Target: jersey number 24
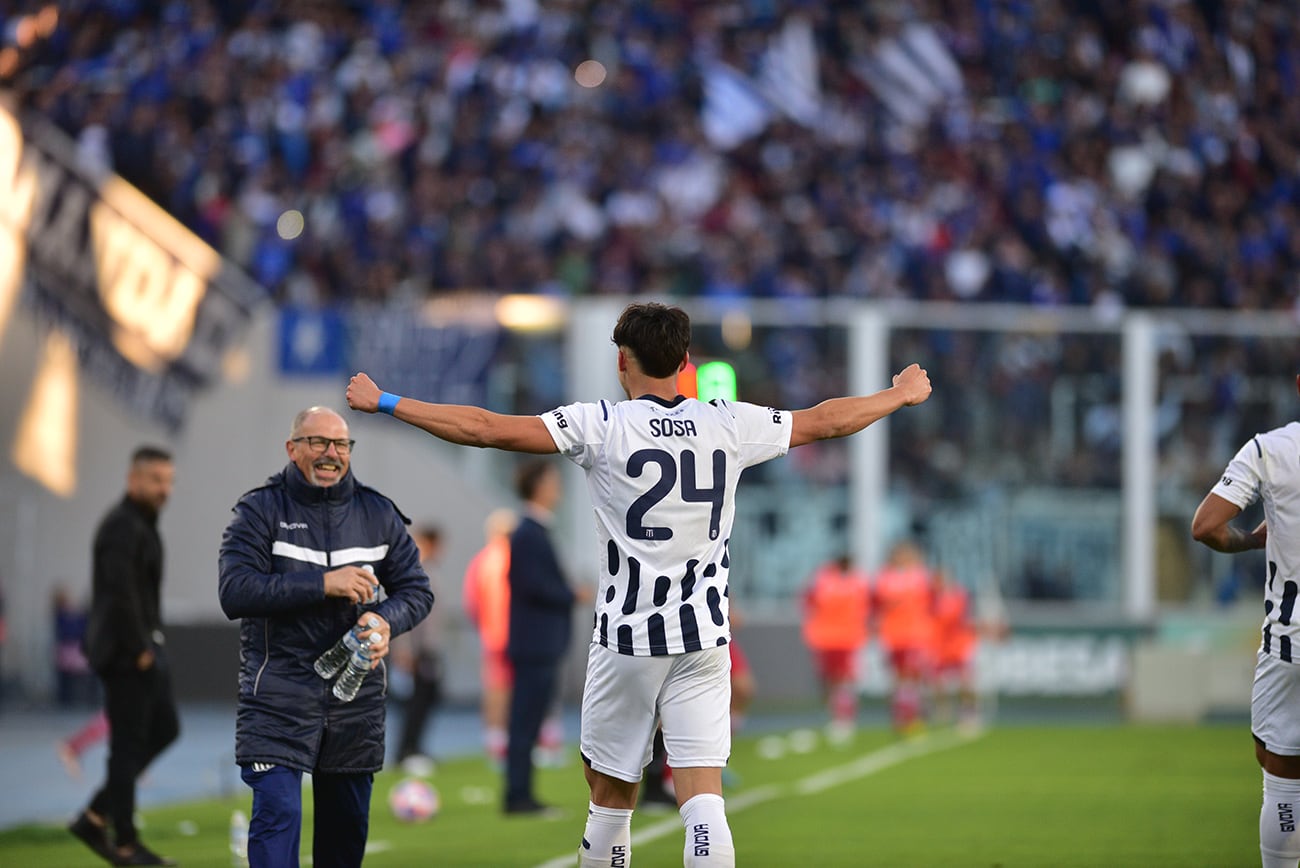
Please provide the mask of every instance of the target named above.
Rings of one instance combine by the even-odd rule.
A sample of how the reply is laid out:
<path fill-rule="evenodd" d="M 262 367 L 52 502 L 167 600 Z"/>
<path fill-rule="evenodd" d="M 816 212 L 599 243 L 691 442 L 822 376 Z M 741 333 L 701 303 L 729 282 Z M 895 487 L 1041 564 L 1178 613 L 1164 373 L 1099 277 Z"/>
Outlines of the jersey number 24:
<path fill-rule="evenodd" d="M 723 449 L 714 450 L 712 454 L 712 486 L 703 489 L 697 485 L 696 456 L 693 450 L 682 450 L 679 460 L 664 449 L 640 449 L 629 457 L 626 470 L 630 477 L 639 478 L 648 464 L 657 464 L 660 470 L 658 481 L 630 505 L 625 519 L 628 537 L 660 541 L 673 538 L 673 529 L 662 526 L 648 526 L 644 523 L 648 512 L 673 491 L 679 477 L 678 466 L 680 459 L 681 499 L 686 502 L 711 503 L 709 539 L 716 539 L 719 533 L 720 519 L 726 491 L 726 457 Z"/>

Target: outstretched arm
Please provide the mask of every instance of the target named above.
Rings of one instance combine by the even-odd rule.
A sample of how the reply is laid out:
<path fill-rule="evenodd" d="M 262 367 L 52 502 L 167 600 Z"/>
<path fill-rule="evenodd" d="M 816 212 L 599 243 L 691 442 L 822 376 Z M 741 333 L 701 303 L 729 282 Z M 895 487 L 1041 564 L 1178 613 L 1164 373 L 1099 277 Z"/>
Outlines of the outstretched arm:
<path fill-rule="evenodd" d="M 895 376 L 891 387 L 868 396 L 833 398 L 807 409 L 792 412 L 791 448 L 815 441 L 842 437 L 854 434 L 901 408 L 922 403 L 930 396 L 931 387 L 926 370 L 913 363 Z"/>
<path fill-rule="evenodd" d="M 1267 539 L 1267 523 L 1262 521 L 1251 533 L 1229 524 L 1241 512 L 1241 508 L 1211 491 L 1197 508 L 1192 524 L 1192 537 L 1213 550 L 1225 553 L 1235 553 L 1264 547 Z"/>
<path fill-rule="evenodd" d="M 509 451 L 540 454 L 550 454 L 558 451 L 553 439 L 540 417 L 505 415 L 468 405 L 432 404 L 405 397 L 389 396 L 389 401 L 396 400 L 396 404 L 386 411 L 398 419 L 421 429 L 440 439 L 456 444 L 503 449 Z M 385 395 L 367 374 L 359 373 L 352 377 L 346 392 L 347 402 L 352 409 L 368 413 L 378 412 L 381 396 Z"/>

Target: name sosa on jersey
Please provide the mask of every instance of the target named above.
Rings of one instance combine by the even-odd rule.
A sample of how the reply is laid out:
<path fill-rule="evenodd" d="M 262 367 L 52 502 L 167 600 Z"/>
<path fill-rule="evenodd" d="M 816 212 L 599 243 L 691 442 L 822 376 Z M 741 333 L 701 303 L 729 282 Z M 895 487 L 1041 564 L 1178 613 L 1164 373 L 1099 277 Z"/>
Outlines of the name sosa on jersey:
<path fill-rule="evenodd" d="M 649 423 L 651 435 L 658 437 L 681 436 L 695 436 L 697 432 L 695 424 L 692 420 L 664 419 L 651 419 Z"/>

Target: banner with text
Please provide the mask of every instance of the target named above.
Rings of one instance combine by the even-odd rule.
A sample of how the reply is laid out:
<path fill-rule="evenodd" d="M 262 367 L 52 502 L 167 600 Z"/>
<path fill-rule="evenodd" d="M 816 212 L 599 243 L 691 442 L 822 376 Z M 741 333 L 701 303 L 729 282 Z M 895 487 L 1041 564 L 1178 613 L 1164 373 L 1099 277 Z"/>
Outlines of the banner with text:
<path fill-rule="evenodd" d="M 130 408 L 174 431 L 182 425 L 191 395 L 219 375 L 226 352 L 244 336 L 253 306 L 265 297 L 260 287 L 147 197 L 115 175 L 99 176 L 78 166 L 73 146 L 64 134 L 40 118 L 22 118 L 0 97 L 0 295 L 0 304 L 11 303 L 19 294 L 39 319 L 63 331 L 74 343 L 82 369 L 112 390 Z"/>

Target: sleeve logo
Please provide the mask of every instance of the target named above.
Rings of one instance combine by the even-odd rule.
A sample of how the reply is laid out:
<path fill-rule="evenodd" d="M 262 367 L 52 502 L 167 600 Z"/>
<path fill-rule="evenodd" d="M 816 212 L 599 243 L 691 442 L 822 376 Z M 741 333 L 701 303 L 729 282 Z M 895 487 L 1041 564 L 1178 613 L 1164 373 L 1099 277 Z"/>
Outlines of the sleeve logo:
<path fill-rule="evenodd" d="M 1233 479 L 1229 476 L 1226 475 L 1222 477 L 1221 484 L 1226 487 L 1233 485 Z"/>
<path fill-rule="evenodd" d="M 557 427 L 561 429 L 564 429 L 568 427 L 567 421 L 561 411 L 555 410 L 552 414 L 556 421 Z"/>

